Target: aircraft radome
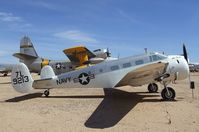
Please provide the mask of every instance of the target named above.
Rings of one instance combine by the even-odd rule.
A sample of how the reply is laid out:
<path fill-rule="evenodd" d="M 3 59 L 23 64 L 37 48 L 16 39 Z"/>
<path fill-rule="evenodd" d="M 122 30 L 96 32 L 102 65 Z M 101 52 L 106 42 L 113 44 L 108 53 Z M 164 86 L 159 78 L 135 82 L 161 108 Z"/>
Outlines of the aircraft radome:
<path fill-rule="evenodd" d="M 160 82 L 164 87 L 161 93 L 162 98 L 165 100 L 173 100 L 175 97 L 175 90 L 168 86 L 172 81 L 177 80 L 181 80 L 186 79 L 189 75 L 189 67 L 187 61 L 187 55 L 183 56 L 178 55 L 174 56 L 167 56 L 162 54 L 156 53 L 147 53 L 141 55 L 122 58 L 115 60 L 104 61 L 100 63 L 93 65 L 88 65 L 85 67 L 58 75 L 55 75 L 54 71 L 50 66 L 46 66 L 42 68 L 41 73 L 41 78 L 38 80 L 33 80 L 29 71 L 26 65 L 22 63 L 18 64 L 13 68 L 11 77 L 12 85 L 16 91 L 23 93 L 30 93 L 34 89 L 45 89 L 44 94 L 45 96 L 49 96 L 49 90 L 55 88 L 114 88 L 128 85 L 133 86 L 140 86 L 146 84 L 152 84 L 158 82 Z M 154 92 L 153 85 L 149 85 L 148 89 Z"/>

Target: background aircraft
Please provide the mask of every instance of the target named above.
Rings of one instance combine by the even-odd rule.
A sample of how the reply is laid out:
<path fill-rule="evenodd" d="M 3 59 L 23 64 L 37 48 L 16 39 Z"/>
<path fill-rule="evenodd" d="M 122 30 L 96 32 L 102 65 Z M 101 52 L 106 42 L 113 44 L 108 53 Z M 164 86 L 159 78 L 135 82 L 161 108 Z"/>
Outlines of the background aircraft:
<path fill-rule="evenodd" d="M 129 57 L 117 59 L 117 60 L 104 61 L 95 65 L 90 66 L 90 65 L 84 68 L 59 75 L 55 76 L 53 69 L 49 66 L 45 66 L 41 71 L 41 79 L 37 80 L 33 80 L 29 71 L 27 67 L 22 63 L 13 68 L 11 79 L 12 81 L 12 85 L 16 91 L 23 93 L 31 92 L 32 89 L 47 89 L 44 93 L 45 97 L 49 95 L 49 89 L 56 88 L 112 88 L 119 87 L 127 85 L 134 86 L 140 86 L 145 84 L 149 84 L 157 82 L 160 82 L 164 87 L 161 93 L 162 98 L 165 100 L 173 100 L 175 97 L 175 90 L 167 85 L 174 80 L 181 80 L 186 79 L 189 75 L 189 69 L 187 61 L 187 54 L 183 54 L 186 56 L 180 56 L 178 55 L 169 57 L 162 54 L 156 53 L 147 53 L 147 54 Z"/>
<path fill-rule="evenodd" d="M 191 72 L 199 72 L 199 63 L 190 63 L 189 61 L 189 67 Z"/>
<path fill-rule="evenodd" d="M 13 67 L 14 67 L 15 64 L 0 64 L 0 74 L 1 72 L 4 76 L 8 76 L 6 75 L 11 72 Z"/>
<path fill-rule="evenodd" d="M 22 62 L 27 65 L 27 66 L 31 72 L 33 72 L 40 73 L 41 69 L 46 65 L 50 65 L 57 76 L 57 74 L 59 74 L 74 70 L 77 68 L 81 67 L 88 64 L 94 64 L 99 63 L 105 60 L 110 57 L 110 54 L 108 50 L 106 49 L 99 49 L 92 52 L 85 47 L 83 46 L 79 46 L 66 49 L 63 51 L 69 59 L 70 60 L 50 60 L 45 58 L 39 57 L 29 37 L 25 36 L 21 39 L 20 44 L 20 53 L 16 53 L 12 55 L 20 59 L 20 62 Z"/>

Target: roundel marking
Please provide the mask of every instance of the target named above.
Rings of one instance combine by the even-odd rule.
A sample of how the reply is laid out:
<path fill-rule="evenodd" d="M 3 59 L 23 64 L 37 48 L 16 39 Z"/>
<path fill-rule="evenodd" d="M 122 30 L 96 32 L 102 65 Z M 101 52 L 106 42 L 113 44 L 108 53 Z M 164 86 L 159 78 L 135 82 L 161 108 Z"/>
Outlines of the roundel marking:
<path fill-rule="evenodd" d="M 87 85 L 90 81 L 89 75 L 86 73 L 81 73 L 78 77 L 80 84 L 85 85 Z"/>

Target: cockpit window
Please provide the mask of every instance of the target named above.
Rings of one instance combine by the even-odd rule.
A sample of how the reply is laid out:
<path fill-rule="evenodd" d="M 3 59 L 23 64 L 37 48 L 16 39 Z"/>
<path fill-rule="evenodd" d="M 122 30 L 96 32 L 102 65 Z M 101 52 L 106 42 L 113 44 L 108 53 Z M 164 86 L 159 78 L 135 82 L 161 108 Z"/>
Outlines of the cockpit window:
<path fill-rule="evenodd" d="M 167 58 L 165 56 L 157 55 L 152 55 L 152 60 L 155 61 L 161 60 Z"/>

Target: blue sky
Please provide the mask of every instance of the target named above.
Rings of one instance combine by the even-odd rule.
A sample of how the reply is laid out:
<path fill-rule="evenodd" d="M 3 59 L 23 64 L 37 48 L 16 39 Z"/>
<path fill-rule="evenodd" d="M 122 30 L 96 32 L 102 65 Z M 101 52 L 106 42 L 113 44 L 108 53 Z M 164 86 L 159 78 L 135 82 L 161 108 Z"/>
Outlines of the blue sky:
<path fill-rule="evenodd" d="M 199 0 L 13 0 L 0 0 L 0 63 L 16 63 L 18 60 L 11 56 L 14 53 L 19 51 L 19 43 L 22 36 L 27 35 L 30 37 L 39 55 L 40 56 L 52 59 L 57 59 L 61 60 L 66 58 L 62 51 L 63 49 L 78 45 L 84 45 L 93 50 L 99 48 L 110 48 L 112 55 L 116 57 L 119 55 L 122 57 L 139 54 L 144 52 L 144 48 L 148 48 L 149 51 L 155 51 L 164 52 L 167 54 L 182 54 L 182 44 L 185 43 L 188 50 L 190 61 L 199 62 L 199 49 L 198 45 L 199 39 Z"/>

